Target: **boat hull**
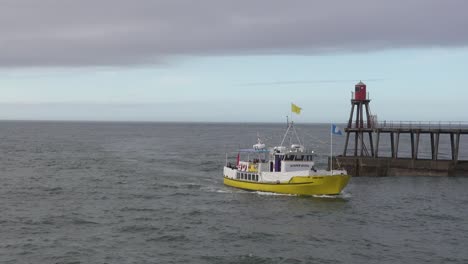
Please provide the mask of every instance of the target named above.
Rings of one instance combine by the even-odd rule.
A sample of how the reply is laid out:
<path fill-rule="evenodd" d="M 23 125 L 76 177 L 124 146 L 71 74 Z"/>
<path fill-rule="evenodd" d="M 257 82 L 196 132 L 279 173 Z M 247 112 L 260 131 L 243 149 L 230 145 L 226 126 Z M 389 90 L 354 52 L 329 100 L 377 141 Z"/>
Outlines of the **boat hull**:
<path fill-rule="evenodd" d="M 233 179 L 224 176 L 224 184 L 228 186 L 234 187 L 246 190 L 268 192 L 298 195 L 339 195 L 349 182 L 351 176 L 347 175 L 329 175 L 325 176 L 303 176 L 293 177 L 288 183 L 266 183 L 245 181 Z"/>

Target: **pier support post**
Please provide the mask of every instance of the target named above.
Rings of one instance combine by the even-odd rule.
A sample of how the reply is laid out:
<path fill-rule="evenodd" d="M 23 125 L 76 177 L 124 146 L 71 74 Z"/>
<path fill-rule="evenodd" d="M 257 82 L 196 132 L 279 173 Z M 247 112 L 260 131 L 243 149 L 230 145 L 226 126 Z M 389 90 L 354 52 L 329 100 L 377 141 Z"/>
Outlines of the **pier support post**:
<path fill-rule="evenodd" d="M 451 152 L 451 157 L 454 162 L 456 158 L 455 155 L 456 157 L 455 151 L 456 153 L 455 146 L 455 136 L 453 132 L 450 132 L 450 136 Z"/>
<path fill-rule="evenodd" d="M 350 132 L 346 133 L 346 139 L 345 146 L 343 154 L 344 157 L 348 156 L 347 155 L 347 153 L 349 141 L 350 133 L 348 133 Z"/>
<path fill-rule="evenodd" d="M 414 159 L 418 159 L 419 147 L 420 137 L 420 133 L 419 130 L 416 134 L 415 150 L 414 155 Z"/>
<path fill-rule="evenodd" d="M 360 117 L 360 113 L 361 109 L 360 108 L 360 104 L 357 104 L 356 107 L 357 108 L 356 111 L 356 116 L 355 125 L 356 127 L 354 128 L 360 128 L 359 122 L 361 121 L 359 121 Z"/>
<path fill-rule="evenodd" d="M 360 156 L 364 156 L 364 132 L 360 132 L 361 144 Z"/>
<path fill-rule="evenodd" d="M 439 145 L 440 137 L 440 132 L 437 132 L 435 135 L 435 140 L 434 151 L 433 160 L 438 160 Z"/>
<path fill-rule="evenodd" d="M 348 124 L 348 128 L 352 128 L 352 124 L 355 105 L 353 103 L 352 105 L 351 112 Z"/>
<path fill-rule="evenodd" d="M 396 158 L 395 151 L 395 145 L 394 134 L 392 131 L 390 134 L 391 146 L 392 158 Z"/>
<path fill-rule="evenodd" d="M 364 112 L 363 105 L 362 103 L 359 104 L 360 110 L 360 128 L 364 128 L 364 120 L 363 115 L 364 117 L 363 112 Z M 361 138 L 364 139 L 364 137 Z"/>
<path fill-rule="evenodd" d="M 415 159 L 415 145 L 414 134 L 411 130 L 410 134 L 411 142 L 411 158 L 414 159 Z"/>
<path fill-rule="evenodd" d="M 456 136 L 456 145 L 455 158 L 455 162 L 458 162 L 459 158 L 459 154 L 460 142 L 460 132 L 458 132 Z"/>
<path fill-rule="evenodd" d="M 432 132 L 430 133 L 431 145 L 431 150 L 432 158 L 433 160 L 437 159 L 435 157 L 435 142 L 434 133 Z"/>
<path fill-rule="evenodd" d="M 373 134 L 372 136 L 373 132 L 369 132 L 369 142 L 371 150 L 371 157 L 374 157 L 374 149 Z"/>
<path fill-rule="evenodd" d="M 367 128 L 372 128 L 373 126 L 372 122 L 371 121 L 369 106 L 369 105 L 368 101 L 367 103 L 365 103 L 366 112 L 367 122 Z"/>
<path fill-rule="evenodd" d="M 355 145 L 354 156 L 358 156 L 358 147 L 359 137 L 358 132 L 355 132 Z"/>
<path fill-rule="evenodd" d="M 376 142 L 374 157 L 377 158 L 378 158 L 378 154 L 380 141 L 380 131 L 377 131 Z"/>
<path fill-rule="evenodd" d="M 395 158 L 398 158 L 399 145 L 400 137 L 400 132 L 397 132 L 396 136 L 395 145 Z"/>

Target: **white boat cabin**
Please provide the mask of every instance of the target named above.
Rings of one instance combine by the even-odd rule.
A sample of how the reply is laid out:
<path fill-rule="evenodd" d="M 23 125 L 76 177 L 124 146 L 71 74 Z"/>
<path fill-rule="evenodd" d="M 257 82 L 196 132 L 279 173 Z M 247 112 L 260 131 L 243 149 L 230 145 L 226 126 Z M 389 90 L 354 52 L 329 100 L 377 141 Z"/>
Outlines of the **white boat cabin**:
<path fill-rule="evenodd" d="M 304 150 L 298 151 L 291 150 L 287 152 L 276 152 L 273 154 L 274 158 L 271 162 L 273 167 L 271 172 L 287 172 L 304 171 L 315 170 L 314 165 L 315 165 L 314 160 L 314 156 L 313 152 L 305 152 Z"/>
<path fill-rule="evenodd" d="M 313 151 L 306 151 L 302 146 L 296 145 L 292 145 L 291 148 L 281 147 L 275 147 L 270 151 L 258 149 L 241 150 L 238 157 L 238 161 L 236 167 L 230 164 L 227 166 L 242 172 L 258 173 L 267 172 L 273 173 L 276 172 L 280 173 L 303 171 L 316 171 L 314 167 L 314 157 L 315 155 Z M 247 160 L 241 160 L 240 153 L 244 154 L 247 153 Z M 251 155 L 256 158 L 251 159 Z M 244 178 L 241 174 L 241 179 Z"/>

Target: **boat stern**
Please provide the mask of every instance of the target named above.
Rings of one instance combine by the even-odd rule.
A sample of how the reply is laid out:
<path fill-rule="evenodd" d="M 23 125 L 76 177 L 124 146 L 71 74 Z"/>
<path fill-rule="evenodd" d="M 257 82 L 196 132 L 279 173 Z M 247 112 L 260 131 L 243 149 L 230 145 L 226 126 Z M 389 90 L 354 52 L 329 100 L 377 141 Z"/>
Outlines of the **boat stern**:
<path fill-rule="evenodd" d="M 224 177 L 226 178 L 235 179 L 236 175 L 236 171 L 238 170 L 225 166 L 223 172 Z"/>

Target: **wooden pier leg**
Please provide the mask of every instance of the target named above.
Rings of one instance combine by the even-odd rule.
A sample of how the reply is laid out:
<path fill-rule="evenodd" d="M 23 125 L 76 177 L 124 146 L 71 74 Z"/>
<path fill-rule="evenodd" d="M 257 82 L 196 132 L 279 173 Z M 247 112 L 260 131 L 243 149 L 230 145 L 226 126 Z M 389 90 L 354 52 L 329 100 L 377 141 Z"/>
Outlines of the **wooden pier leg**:
<path fill-rule="evenodd" d="M 455 162 L 458 162 L 459 158 L 459 154 L 460 142 L 460 132 L 458 132 L 456 138 L 456 145 L 455 158 Z"/>
<path fill-rule="evenodd" d="M 359 105 L 361 109 L 360 110 L 360 128 L 364 128 L 364 120 L 363 115 L 364 117 L 363 113 L 364 109 L 363 110 L 363 105 L 361 102 Z M 362 140 L 364 140 L 364 137 L 362 137 Z"/>
<path fill-rule="evenodd" d="M 365 147 L 364 140 L 364 132 L 360 132 L 361 141 L 361 145 L 360 156 L 364 156 L 364 145 Z"/>
<path fill-rule="evenodd" d="M 391 146 L 392 158 L 396 158 L 395 151 L 395 143 L 394 136 L 394 132 L 391 132 L 390 134 Z"/>
<path fill-rule="evenodd" d="M 346 157 L 348 148 L 350 133 L 351 132 L 347 132 L 346 137 L 345 147 L 344 149 L 343 156 Z"/>
<path fill-rule="evenodd" d="M 350 117 L 349 120 L 348 124 L 348 128 L 352 128 L 352 124 L 354 111 L 355 106 L 356 105 L 352 104 Z"/>
<path fill-rule="evenodd" d="M 355 135 L 355 147 L 354 156 L 358 156 L 358 144 L 359 140 L 358 133 L 356 130 Z"/>
<path fill-rule="evenodd" d="M 439 146 L 440 137 L 440 133 L 438 131 L 435 136 L 434 154 L 433 160 L 438 160 Z"/>
<path fill-rule="evenodd" d="M 369 108 L 369 103 L 365 103 L 366 112 L 367 120 L 367 128 L 372 128 L 371 119 Z"/>
<path fill-rule="evenodd" d="M 378 154 L 380 141 L 380 131 L 377 131 L 376 142 L 376 144 L 374 156 L 376 158 L 378 158 Z"/>
<path fill-rule="evenodd" d="M 436 160 L 435 153 L 435 142 L 434 133 L 432 132 L 430 133 L 431 143 L 431 149 L 432 159 L 435 160 Z"/>
<path fill-rule="evenodd" d="M 414 136 L 414 132 L 411 131 L 410 133 L 411 143 L 411 158 L 414 159 L 415 159 L 415 147 Z"/>
<path fill-rule="evenodd" d="M 400 132 L 397 132 L 396 136 L 395 145 L 395 158 L 398 158 L 399 142 L 400 140 Z"/>
<path fill-rule="evenodd" d="M 419 130 L 416 134 L 416 138 L 415 147 L 414 159 L 418 159 L 419 147 L 420 137 L 420 133 Z"/>
<path fill-rule="evenodd" d="M 451 150 L 451 156 L 453 161 L 455 161 L 455 136 L 453 132 L 450 132 L 450 136 Z"/>
<path fill-rule="evenodd" d="M 359 122 L 360 114 L 360 109 L 359 105 L 360 104 L 356 105 L 356 115 L 355 124 L 356 122 L 355 126 L 357 126 L 354 128 L 360 128 Z"/>
<path fill-rule="evenodd" d="M 371 156 L 374 157 L 374 149 L 373 134 L 372 136 L 373 132 L 369 132 L 369 142 L 371 150 Z"/>

